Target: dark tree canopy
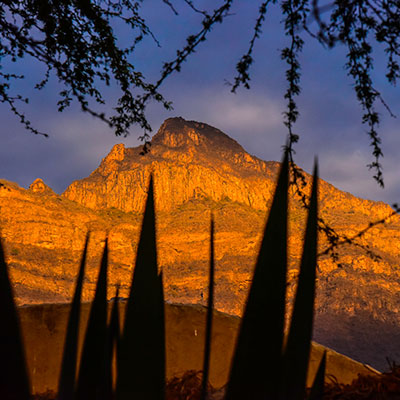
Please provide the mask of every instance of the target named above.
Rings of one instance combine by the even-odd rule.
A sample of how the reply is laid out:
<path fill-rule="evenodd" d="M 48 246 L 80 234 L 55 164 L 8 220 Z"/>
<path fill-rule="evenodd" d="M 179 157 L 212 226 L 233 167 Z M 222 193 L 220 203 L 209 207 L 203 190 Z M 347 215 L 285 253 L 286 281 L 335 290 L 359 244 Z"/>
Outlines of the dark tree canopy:
<path fill-rule="evenodd" d="M 0 100 L 9 105 L 12 111 L 28 129 L 34 133 L 39 133 L 19 110 L 17 106 L 18 101 L 29 101 L 23 94 L 12 95 L 12 81 L 25 78 L 8 72 L 9 62 L 22 62 L 25 57 L 30 56 L 44 64 L 47 69 L 42 81 L 36 84 L 35 89 L 42 89 L 48 82 L 51 74 L 55 74 L 65 88 L 59 93 L 58 110 L 62 111 L 76 99 L 83 110 L 99 118 L 115 129 L 115 135 L 127 135 L 132 124 L 139 124 L 145 131 L 151 129 L 144 113 L 146 102 L 151 99 L 161 102 L 166 108 L 170 107 L 155 86 L 145 81 L 141 72 L 136 70 L 135 66 L 129 62 L 129 55 L 133 53 L 137 45 L 145 35 L 152 35 L 145 22 L 138 13 L 140 2 L 123 1 L 27 0 L 25 1 L 1 1 L 0 16 L 1 42 L 0 46 L 1 66 Z M 120 97 L 113 116 L 108 117 L 91 106 L 90 100 L 104 105 L 105 100 L 97 85 L 101 82 L 109 86 L 113 79 L 119 85 Z M 119 47 L 112 26 L 116 21 L 129 26 L 135 34 L 128 48 Z"/>
<path fill-rule="evenodd" d="M 83 110 L 102 120 L 115 130 L 115 135 L 127 135 L 131 126 L 136 123 L 143 129 L 146 140 L 151 127 L 146 117 L 146 106 L 150 100 L 162 103 L 165 108 L 170 109 L 171 105 L 158 90 L 169 75 L 180 70 L 185 60 L 205 39 L 216 23 L 222 23 L 229 14 L 235 0 L 221 0 L 215 8 L 204 10 L 200 1 L 182 0 L 192 11 L 202 15 L 202 27 L 186 39 L 186 46 L 177 50 L 175 59 L 165 63 L 157 81 L 152 83 L 145 80 L 142 71 L 137 70 L 131 60 L 137 46 L 145 36 L 152 36 L 151 30 L 140 14 L 140 6 L 143 1 L 115 0 L 21 0 L 17 1 L 2 1 L 0 7 L 0 69 L 0 98 L 30 131 L 40 133 L 30 122 L 18 106 L 19 101 L 29 101 L 23 93 L 14 93 L 13 83 L 23 77 L 12 73 L 12 63 L 22 62 L 24 57 L 30 56 L 46 66 L 47 72 L 35 87 L 42 90 L 53 73 L 63 85 L 57 107 L 61 112 L 74 101 L 78 102 Z M 287 64 L 286 76 L 287 88 L 283 94 L 288 104 L 283 118 L 289 134 L 288 146 L 291 154 L 298 137 L 293 128 L 299 114 L 295 98 L 300 94 L 300 68 L 299 57 L 305 40 L 318 40 L 323 47 L 328 49 L 340 44 L 346 46 L 347 52 L 344 64 L 348 74 L 353 80 L 356 97 L 362 107 L 362 122 L 367 127 L 373 158 L 368 167 L 374 171 L 374 177 L 380 185 L 384 184 L 380 160 L 383 155 L 377 130 L 380 118 L 375 106 L 377 101 L 382 102 L 392 116 L 392 114 L 372 80 L 371 73 L 374 66 L 373 47 L 383 46 L 387 64 L 386 79 L 394 86 L 400 75 L 398 58 L 400 51 L 400 2 L 396 0 L 337 0 L 332 2 L 313 0 L 266 0 L 252 3 L 249 7 L 259 7 L 259 13 L 253 31 L 249 33 L 249 48 L 236 65 L 236 74 L 231 89 L 234 93 L 241 85 L 250 89 L 250 67 L 253 61 L 254 44 L 261 35 L 266 16 L 270 7 L 280 7 L 282 18 L 282 27 L 289 40 L 289 45 L 281 50 L 281 57 Z M 116 81 L 120 89 L 120 97 L 111 116 L 96 110 L 96 104 L 106 103 L 98 83 L 109 84 Z M 124 24 L 132 30 L 132 40 L 128 47 L 121 49 L 113 29 L 116 24 Z M 161 0 L 156 6 L 167 5 L 173 13 L 177 13 L 174 6 L 179 0 Z"/>

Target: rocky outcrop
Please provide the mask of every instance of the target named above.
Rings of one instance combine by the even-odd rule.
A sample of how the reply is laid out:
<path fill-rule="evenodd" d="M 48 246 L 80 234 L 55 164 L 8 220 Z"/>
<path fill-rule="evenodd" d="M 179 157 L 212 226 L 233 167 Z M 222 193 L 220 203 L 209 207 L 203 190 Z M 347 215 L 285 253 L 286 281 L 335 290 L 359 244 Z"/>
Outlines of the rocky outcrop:
<path fill-rule="evenodd" d="M 30 190 L 34 193 L 38 193 L 50 195 L 55 195 L 55 192 L 48 186 L 44 183 L 42 179 L 38 178 L 36 180 L 32 182 L 33 183 L 29 186 L 29 190 Z"/>
<path fill-rule="evenodd" d="M 153 173 L 155 180 L 159 263 L 163 271 L 167 299 L 176 302 L 205 304 L 209 247 L 210 213 L 214 215 L 216 227 L 216 306 L 220 311 L 241 315 L 275 183 L 279 163 L 263 161 L 250 155 L 235 141 L 222 132 L 206 124 L 173 118 L 164 122 L 152 140 L 151 152 L 141 157 L 139 148 L 126 148 L 121 144 L 116 145 L 89 177 L 71 184 L 62 196 L 57 195 L 41 181 L 36 181 L 28 191 L 9 181 L 0 181 L 0 224 L 10 270 L 19 304 L 69 301 L 86 234 L 90 230 L 89 255 L 84 299 L 89 300 L 93 294 L 104 240 L 108 235 L 110 252 L 110 283 L 109 298 L 114 296 L 116 283 L 121 283 L 121 296 L 127 297 L 135 261 L 135 254 L 149 175 Z M 330 344 L 335 330 L 343 332 L 343 336 L 358 338 L 364 326 L 368 326 L 370 336 L 366 337 L 365 343 L 374 342 L 374 329 L 389 338 L 400 325 L 400 220 L 395 215 L 386 224 L 373 227 L 351 245 L 340 246 L 337 263 L 328 256 L 320 256 L 319 263 L 316 327 L 321 342 Z M 353 236 L 368 227 L 369 223 L 388 216 L 392 211 L 388 205 L 357 198 L 322 181 L 320 187 L 320 214 L 339 235 Z M 288 305 L 293 297 L 302 244 L 305 212 L 294 196 L 290 206 L 289 237 Z M 345 345 L 345 340 L 333 342 L 344 352 L 350 351 L 353 357 L 383 369 L 386 365 L 386 358 L 395 348 L 381 347 L 378 358 L 360 358 L 360 352 Z M 321 253 L 329 245 L 321 232 L 319 247 Z"/>

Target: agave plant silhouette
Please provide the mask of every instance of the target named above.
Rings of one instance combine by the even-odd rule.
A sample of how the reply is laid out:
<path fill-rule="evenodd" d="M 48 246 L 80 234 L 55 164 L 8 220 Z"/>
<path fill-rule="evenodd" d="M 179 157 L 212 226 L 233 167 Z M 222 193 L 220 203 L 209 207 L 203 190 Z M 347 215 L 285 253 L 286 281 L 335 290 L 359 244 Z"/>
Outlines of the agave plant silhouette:
<path fill-rule="evenodd" d="M 287 153 L 284 155 L 275 192 L 265 229 L 239 333 L 226 394 L 226 400 L 247 399 L 274 399 L 291 400 L 304 399 L 312 333 L 317 252 L 317 208 L 318 178 L 317 165 L 314 169 L 313 183 L 297 290 L 294 303 L 290 327 L 286 342 L 284 344 L 284 333 L 287 272 L 287 238 L 289 166 Z M 320 381 L 324 379 L 322 371 L 313 388 L 313 396 L 321 396 L 317 389 L 321 387 Z"/>
<path fill-rule="evenodd" d="M 2 372 L 0 374 L 0 398 L 14 400 L 28 400 L 30 397 L 30 386 L 28 377 L 24 350 L 21 337 L 19 320 L 14 300 L 12 287 L 9 278 L 7 265 L 5 261 L 2 243 L 0 242 L 0 320 L 2 324 L 0 331 L 0 358 L 3 364 Z"/>
<path fill-rule="evenodd" d="M 108 245 L 106 240 L 94 298 L 91 308 L 79 364 L 78 362 L 78 337 L 81 299 L 89 234 L 86 240 L 68 321 L 58 389 L 58 400 L 99 399 L 138 400 L 162 400 L 165 396 L 165 330 L 162 273 L 158 270 L 153 181 L 151 177 L 131 285 L 122 332 L 120 333 L 118 303 L 115 299 L 108 324 L 107 289 Z M 318 178 L 317 165 L 315 168 L 297 290 L 289 329 L 285 338 L 285 317 L 287 258 L 287 236 L 289 163 L 287 152 L 282 162 L 274 197 L 265 229 L 235 349 L 225 396 L 226 400 L 246 399 L 303 400 L 306 394 L 306 381 L 312 334 L 317 254 Z M 0 399 L 26 400 L 30 397 L 29 382 L 17 314 L 7 268 L 0 241 L 0 319 L 3 323 L 0 340 L 0 357 L 8 362 L 8 367 L 0 377 Z M 210 232 L 210 266 L 201 398 L 206 400 L 211 348 L 214 279 L 214 223 L 212 217 Z M 326 359 L 324 354 L 308 399 L 322 399 Z M 111 367 L 115 354 L 116 368 Z M 116 369 L 116 380 L 112 375 Z"/>

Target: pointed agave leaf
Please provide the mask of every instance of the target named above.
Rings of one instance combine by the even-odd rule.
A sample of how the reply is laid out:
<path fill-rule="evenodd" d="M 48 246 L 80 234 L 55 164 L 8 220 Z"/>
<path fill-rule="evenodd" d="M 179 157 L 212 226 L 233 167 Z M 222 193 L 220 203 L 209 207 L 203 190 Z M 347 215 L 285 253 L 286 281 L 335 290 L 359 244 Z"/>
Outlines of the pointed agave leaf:
<path fill-rule="evenodd" d="M 79 323 L 82 291 L 86 260 L 87 251 L 89 239 L 89 234 L 88 232 L 86 239 L 82 256 L 74 294 L 71 306 L 67 328 L 60 374 L 59 381 L 58 400 L 69 400 L 73 398 L 75 387 L 75 381 L 77 365 L 78 342 L 79 328 Z"/>
<path fill-rule="evenodd" d="M 151 177 L 138 247 L 136 261 L 129 299 L 127 305 L 119 359 L 117 385 L 117 400 L 131 399 L 140 400 L 164 399 L 165 364 L 164 321 L 164 305 L 162 295 L 160 278 L 158 274 L 156 242 L 156 234 L 153 189 L 153 180 Z"/>
<path fill-rule="evenodd" d="M 283 340 L 286 286 L 287 252 L 287 220 L 288 198 L 288 157 L 286 152 L 280 172 L 276 189 L 261 245 L 247 302 L 240 329 L 228 384 L 226 398 L 228 400 L 241 399 L 278 399 L 281 365 L 281 359 Z"/>
<path fill-rule="evenodd" d="M 326 350 L 325 350 L 318 369 L 309 395 L 308 400 L 323 400 L 324 386 L 325 377 L 326 363 Z"/>
<path fill-rule="evenodd" d="M 206 400 L 207 394 L 207 385 L 209 377 L 210 357 L 211 352 L 212 326 L 213 311 L 214 295 L 214 272 L 215 268 L 214 261 L 214 222 L 212 217 L 211 221 L 210 238 L 210 260 L 209 283 L 207 313 L 205 343 L 204 358 L 203 365 L 202 388 L 201 399 Z"/>
<path fill-rule="evenodd" d="M 157 398 L 163 399 L 165 398 L 166 372 L 166 347 L 165 324 L 165 306 L 163 284 L 163 274 L 161 270 L 159 276 L 159 315 L 157 332 L 158 334 L 157 340 L 158 350 L 158 356 L 156 360 L 157 364 L 155 365 L 159 372 L 160 396 Z"/>
<path fill-rule="evenodd" d="M 108 244 L 106 239 L 104 250 L 99 273 L 98 278 L 95 295 L 91 308 L 83 346 L 79 371 L 76 393 L 76 398 L 80 400 L 100 399 L 102 395 L 102 385 L 105 378 L 104 373 L 105 352 L 107 333 L 107 278 L 108 256 Z"/>
<path fill-rule="evenodd" d="M 110 320 L 107 332 L 106 353 L 106 357 L 104 365 L 105 372 L 104 375 L 105 377 L 103 385 L 103 389 L 104 399 L 113 399 L 113 365 L 114 353 L 118 354 L 118 350 L 120 337 L 119 307 L 118 303 L 119 291 L 119 286 L 117 286 L 116 294 L 113 303 L 111 313 Z"/>
<path fill-rule="evenodd" d="M 314 170 L 313 184 L 306 229 L 303 252 L 300 268 L 298 283 L 293 309 L 290 328 L 288 335 L 284 358 L 285 366 L 285 372 L 284 379 L 286 390 L 286 399 L 295 400 L 304 398 L 304 393 L 305 389 L 311 343 L 313 324 L 314 306 L 317 252 L 317 221 L 318 211 L 317 207 L 318 181 L 317 165 L 315 165 Z"/>
<path fill-rule="evenodd" d="M 0 359 L 2 360 L 3 366 L 0 376 L 0 398 L 10 400 L 28 400 L 30 396 L 29 382 L 26 364 L 23 344 L 21 338 L 20 325 L 16 307 L 14 301 L 13 292 L 8 273 L 8 268 L 4 256 L 2 244 L 0 239 L 0 318 L 2 325 L 0 332 Z"/>

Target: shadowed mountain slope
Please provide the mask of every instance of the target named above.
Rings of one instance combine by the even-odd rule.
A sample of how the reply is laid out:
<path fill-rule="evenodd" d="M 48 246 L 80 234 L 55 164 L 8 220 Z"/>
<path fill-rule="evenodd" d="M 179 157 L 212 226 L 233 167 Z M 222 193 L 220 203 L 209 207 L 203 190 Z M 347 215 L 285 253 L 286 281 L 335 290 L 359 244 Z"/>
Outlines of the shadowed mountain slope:
<path fill-rule="evenodd" d="M 23 307 L 19 308 L 23 340 L 25 344 L 28 368 L 32 383 L 32 393 L 56 392 L 57 388 L 67 320 L 70 306 L 66 304 L 45 304 Z M 167 304 L 165 308 L 166 334 L 166 375 L 168 379 L 178 376 L 189 370 L 202 370 L 206 311 L 205 307 L 189 305 Z M 239 322 L 239 318 L 218 312 L 213 314 L 214 324 L 212 339 L 213 353 L 211 359 L 210 381 L 213 386 L 218 388 L 226 384 L 233 350 L 235 344 Z M 327 379 L 329 383 L 329 376 L 334 375 L 340 383 L 350 383 L 359 373 L 377 375 L 370 368 L 313 342 L 311 353 L 308 386 L 311 386 L 323 352 L 327 350 Z M 89 303 L 83 303 L 80 321 L 80 347 L 82 344 L 90 307 Z M 122 321 L 125 314 L 126 301 L 119 301 L 119 308 Z"/>

